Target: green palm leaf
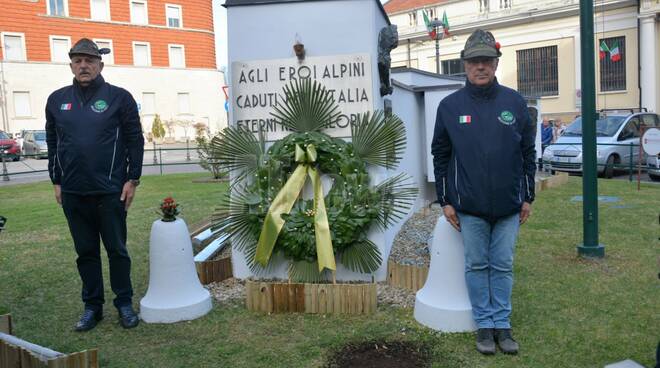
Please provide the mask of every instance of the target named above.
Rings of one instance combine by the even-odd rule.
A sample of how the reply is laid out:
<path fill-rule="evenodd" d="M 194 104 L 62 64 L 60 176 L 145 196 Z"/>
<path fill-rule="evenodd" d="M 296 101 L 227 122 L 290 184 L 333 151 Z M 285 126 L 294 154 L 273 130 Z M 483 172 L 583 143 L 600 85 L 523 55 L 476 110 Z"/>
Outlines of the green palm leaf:
<path fill-rule="evenodd" d="M 395 115 L 385 116 L 382 111 L 378 110 L 372 114 L 368 113 L 359 116 L 356 124 L 351 126 L 352 142 L 355 154 L 370 164 L 385 167 L 389 169 L 393 169 L 397 166 L 406 147 L 406 133 L 405 126 L 401 119 Z"/>
<path fill-rule="evenodd" d="M 318 262 L 310 262 L 303 260 L 301 261 L 292 261 L 289 266 L 288 273 L 291 280 L 295 282 L 314 283 L 319 283 L 325 281 L 327 278 L 325 269 L 321 274 L 318 270 Z"/>
<path fill-rule="evenodd" d="M 398 174 L 398 175 L 388 179 L 376 186 L 376 190 L 380 195 L 380 212 L 377 218 L 377 222 L 383 230 L 394 224 L 405 216 L 413 206 L 418 194 L 418 189 L 414 184 L 411 177 L 405 174 Z"/>
<path fill-rule="evenodd" d="M 309 78 L 302 80 L 295 80 L 284 86 L 283 90 L 285 98 L 284 102 L 277 105 L 273 108 L 275 112 L 270 113 L 277 122 L 290 129 L 297 132 L 307 132 L 320 131 L 335 122 L 340 113 L 337 105 L 332 99 L 329 91 L 317 81 L 312 82 Z"/>
<path fill-rule="evenodd" d="M 212 231 L 220 230 L 228 234 L 232 244 L 236 249 L 245 253 L 248 266 L 256 273 L 262 267 L 253 260 L 256 253 L 257 241 L 254 234 L 259 232 L 262 225 L 262 219 L 258 212 L 254 210 L 251 203 L 253 195 L 247 192 L 244 188 L 234 187 L 221 198 L 220 203 L 212 217 Z"/>
<path fill-rule="evenodd" d="M 224 168 L 228 171 L 238 170 L 244 175 L 252 173 L 258 168 L 261 159 L 264 153 L 263 139 L 258 139 L 251 133 L 242 129 L 234 127 L 228 127 L 214 137 L 211 142 L 211 151 L 210 156 Z"/>
<path fill-rule="evenodd" d="M 379 249 L 374 243 L 367 239 L 363 240 L 365 241 L 358 242 L 344 250 L 340 256 L 341 261 L 344 266 L 353 271 L 364 273 L 371 273 L 377 270 L 382 262 L 382 258 Z"/>

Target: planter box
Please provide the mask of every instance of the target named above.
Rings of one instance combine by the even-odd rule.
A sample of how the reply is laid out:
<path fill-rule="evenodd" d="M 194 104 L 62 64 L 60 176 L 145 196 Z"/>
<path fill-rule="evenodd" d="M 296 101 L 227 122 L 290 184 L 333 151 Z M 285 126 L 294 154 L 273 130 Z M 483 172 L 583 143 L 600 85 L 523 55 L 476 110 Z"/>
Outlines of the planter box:
<path fill-rule="evenodd" d="M 554 188 L 561 186 L 568 183 L 569 174 L 565 172 L 558 172 L 554 175 L 549 177 L 543 178 L 539 181 L 535 183 L 535 190 L 537 193 L 547 189 Z"/>
<path fill-rule="evenodd" d="M 221 259 L 201 262 L 196 262 L 196 270 L 201 283 L 205 285 L 214 282 L 219 282 L 229 278 L 233 277 L 232 268 L 231 257 Z"/>
<path fill-rule="evenodd" d="M 387 281 L 390 286 L 411 290 L 416 292 L 423 287 L 428 275 L 428 267 L 407 265 L 402 265 L 388 260 L 388 276 Z"/>
<path fill-rule="evenodd" d="M 290 313 L 294 312 L 320 314 L 371 314 L 376 311 L 377 299 L 377 287 L 376 283 L 362 284 L 313 284 L 270 282 L 265 282 L 246 280 L 246 306 L 248 310 L 269 313 Z"/>
<path fill-rule="evenodd" d="M 53 368 L 66 367 L 95 368 L 99 368 L 98 350 L 94 349 L 68 354 L 63 354 L 23 340 L 12 335 L 12 328 L 11 317 L 8 313 L 7 315 L 0 315 L 0 367 Z"/>

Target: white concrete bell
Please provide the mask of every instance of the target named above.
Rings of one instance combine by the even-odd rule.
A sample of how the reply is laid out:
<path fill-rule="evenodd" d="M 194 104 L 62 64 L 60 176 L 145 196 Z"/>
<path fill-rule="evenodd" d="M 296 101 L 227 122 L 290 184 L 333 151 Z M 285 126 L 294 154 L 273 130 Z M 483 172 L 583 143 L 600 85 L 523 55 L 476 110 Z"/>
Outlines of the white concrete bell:
<path fill-rule="evenodd" d="M 417 292 L 414 311 L 414 317 L 420 323 L 430 328 L 444 332 L 465 332 L 477 330 L 472 315 L 472 310 L 465 280 L 463 243 L 461 234 L 452 227 L 445 217 L 441 216 L 436 224 L 429 247 L 431 255 L 430 268 L 424 287 Z"/>
<path fill-rule="evenodd" d="M 209 312 L 212 306 L 210 293 L 200 283 L 195 267 L 188 228 L 182 219 L 177 219 L 173 222 L 155 221 L 152 226 L 150 238 L 150 274 L 148 291 L 140 303 L 140 316 L 146 323 L 171 323 L 199 318 Z"/>

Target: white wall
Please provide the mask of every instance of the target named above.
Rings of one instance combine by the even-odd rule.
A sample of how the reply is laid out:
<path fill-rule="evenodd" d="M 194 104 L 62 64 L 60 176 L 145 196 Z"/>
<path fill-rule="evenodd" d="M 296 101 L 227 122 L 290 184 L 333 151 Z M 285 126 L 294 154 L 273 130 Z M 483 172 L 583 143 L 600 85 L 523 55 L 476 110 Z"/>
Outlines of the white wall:
<path fill-rule="evenodd" d="M 105 66 L 102 75 L 107 82 L 126 89 L 131 93 L 137 102 L 141 105 L 143 92 L 154 92 L 156 101 L 155 110 L 163 120 L 172 118 L 184 120 L 192 120 L 210 125 L 212 131 L 225 128 L 227 120 L 224 105 L 225 101 L 221 89 L 224 84 L 224 77 L 221 72 L 214 70 L 187 69 L 148 68 L 117 66 Z M 17 132 L 23 129 L 44 129 L 45 119 L 44 109 L 48 97 L 53 91 L 72 83 L 73 76 L 67 64 L 60 64 L 29 62 L 4 62 L 4 65 L 10 132 Z M 13 91 L 30 91 L 31 116 L 26 118 L 14 116 Z M 180 91 L 190 93 L 191 115 L 178 115 L 177 95 Z M 145 133 L 150 131 L 154 115 L 146 115 L 141 118 Z M 176 135 L 180 140 L 183 136 L 183 129 L 178 129 Z M 188 134 L 194 137 L 194 132 L 191 128 Z"/>

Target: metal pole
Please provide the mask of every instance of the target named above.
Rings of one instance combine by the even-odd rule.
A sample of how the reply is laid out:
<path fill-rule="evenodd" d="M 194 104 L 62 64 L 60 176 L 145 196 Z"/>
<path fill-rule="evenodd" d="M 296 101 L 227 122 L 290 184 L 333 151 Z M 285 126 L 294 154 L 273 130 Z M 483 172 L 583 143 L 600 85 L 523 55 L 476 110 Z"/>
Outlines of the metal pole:
<path fill-rule="evenodd" d="M 189 140 L 187 137 L 186 142 L 186 161 L 191 161 L 190 153 L 189 148 Z"/>
<path fill-rule="evenodd" d="M 439 39 L 437 33 L 437 27 L 436 30 L 435 44 L 436 50 L 436 73 L 439 74 L 440 74 L 440 62 L 439 43 Z"/>
<path fill-rule="evenodd" d="M 632 182 L 633 178 L 633 144 L 634 143 L 630 142 L 629 159 L 629 182 Z"/>
<path fill-rule="evenodd" d="M 153 143 L 153 163 L 156 164 L 158 163 L 156 152 L 156 144 L 154 140 Z"/>
<path fill-rule="evenodd" d="M 593 0 L 580 0 L 580 27 L 581 49 L 582 128 L 583 176 L 583 243 L 577 246 L 578 255 L 585 257 L 604 257 L 604 246 L 599 244 L 598 233 L 597 178 L 596 139 L 596 123 L 597 119 L 595 97 L 595 79 L 593 5 Z"/>
<path fill-rule="evenodd" d="M 639 145 L 638 167 L 637 184 L 637 186 L 638 192 L 641 188 L 641 173 L 642 159 L 643 153 L 641 137 L 643 136 L 645 131 L 645 127 L 642 127 L 640 136 Z"/>
<path fill-rule="evenodd" d="M 4 152 L 0 152 L 0 154 L 2 162 L 3 170 L 2 174 L 3 178 L 3 181 L 9 181 L 10 179 L 8 173 L 8 171 L 6 165 L 5 156 Z"/>
<path fill-rule="evenodd" d="M 163 170 L 162 153 L 162 148 L 159 148 L 158 151 L 159 151 L 160 165 L 159 164 L 160 171 L 160 175 L 163 175 Z"/>

